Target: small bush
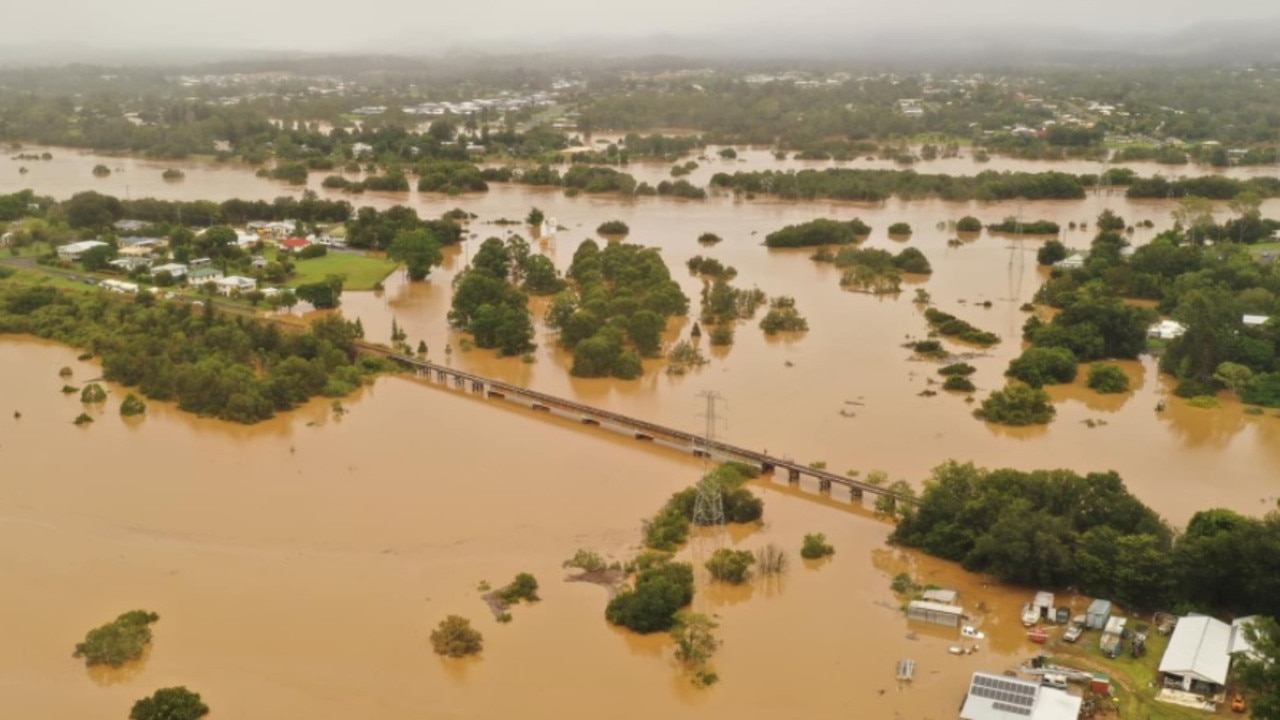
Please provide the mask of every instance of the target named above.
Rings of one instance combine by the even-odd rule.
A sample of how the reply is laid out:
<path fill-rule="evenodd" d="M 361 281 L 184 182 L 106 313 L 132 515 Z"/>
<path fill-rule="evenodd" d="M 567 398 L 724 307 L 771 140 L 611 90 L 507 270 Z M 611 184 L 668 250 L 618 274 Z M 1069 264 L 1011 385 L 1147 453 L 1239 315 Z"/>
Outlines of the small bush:
<path fill-rule="evenodd" d="M 120 409 L 121 416 L 126 417 L 140 415 L 146 412 L 146 404 L 131 392 L 125 398 L 121 404 Z"/>
<path fill-rule="evenodd" d="M 936 340 L 922 340 L 910 344 L 911 349 L 915 352 L 919 354 L 931 357 L 944 357 L 948 354 L 943 348 L 940 342 Z"/>
<path fill-rule="evenodd" d="M 72 368 L 64 366 L 60 369 L 59 374 L 60 377 L 70 377 L 73 373 Z"/>
<path fill-rule="evenodd" d="M 629 234 L 629 226 L 624 222 L 620 220 L 612 220 L 605 222 L 598 226 L 597 233 L 601 235 L 625 235 Z"/>
<path fill-rule="evenodd" d="M 965 216 L 956 222 L 956 230 L 959 232 L 972 233 L 981 232 L 983 225 L 980 220 L 972 216 Z"/>
<path fill-rule="evenodd" d="M 74 657 L 84 657 L 86 666 L 105 665 L 117 667 L 140 657 L 152 637 L 149 625 L 159 620 L 157 613 L 139 610 L 122 613 L 114 620 L 90 631 L 86 635 L 84 641 L 75 646 Z"/>
<path fill-rule="evenodd" d="M 71 385 L 65 385 L 61 388 L 60 392 L 64 394 L 73 394 L 79 392 L 79 388 Z"/>
<path fill-rule="evenodd" d="M 943 390 L 962 392 L 972 392 L 976 390 L 975 385 L 967 377 L 958 375 L 952 375 L 947 377 L 943 384 Z"/>
<path fill-rule="evenodd" d="M 821 533 L 805 535 L 800 553 L 803 558 L 808 559 L 819 559 L 834 554 L 834 549 L 831 545 L 827 544 L 825 534 Z"/>
<path fill-rule="evenodd" d="M 73 421 L 73 423 L 78 426 L 82 426 L 94 422 L 94 420 L 91 416 L 86 413 L 80 413 Z"/>
<path fill-rule="evenodd" d="M 1129 386 L 1129 379 L 1122 369 L 1115 365 L 1095 363 L 1090 366 L 1087 378 L 1088 386 L 1101 394 L 1120 393 L 1128 392 Z"/>
<path fill-rule="evenodd" d="M 751 552 L 743 550 L 739 551 L 726 548 L 721 548 L 716 550 L 705 565 L 713 578 L 717 580 L 733 584 L 742 584 L 748 581 L 751 575 L 751 566 L 755 561 L 755 557 Z"/>
<path fill-rule="evenodd" d="M 524 600 L 531 602 L 536 602 L 540 599 L 537 594 L 538 584 L 534 576 L 528 573 L 518 573 L 512 583 L 497 591 L 497 597 L 507 604 L 514 604 Z"/>
<path fill-rule="evenodd" d="M 594 551 L 579 548 L 575 553 L 573 557 L 565 561 L 562 566 L 566 568 L 576 568 L 588 572 L 597 572 L 606 569 L 606 563 L 603 557 Z"/>
<path fill-rule="evenodd" d="M 202 700 L 199 694 L 188 690 L 186 687 L 179 686 L 159 689 L 152 696 L 138 700 L 130 710 L 129 720 L 196 720 L 208 714 L 210 709 Z"/>
<path fill-rule="evenodd" d="M 777 545 L 771 543 L 755 551 L 755 565 L 756 571 L 765 576 L 782 574 L 786 572 L 789 563 L 788 558 L 784 551 Z"/>
<path fill-rule="evenodd" d="M 939 369 L 938 374 L 949 377 L 952 376 L 969 376 L 976 372 L 976 367 L 962 362 L 949 364 Z"/>
<path fill-rule="evenodd" d="M 697 239 L 698 243 L 706 245 L 713 245 L 722 241 L 722 238 L 717 234 L 709 232 L 706 232 L 699 235 Z"/>
<path fill-rule="evenodd" d="M 450 657 L 461 657 L 472 654 L 479 653 L 483 647 L 483 638 L 480 632 L 472 628 L 468 619 L 455 615 L 450 615 L 430 634 L 430 641 L 435 653 Z"/>
<path fill-rule="evenodd" d="M 95 383 L 91 383 L 83 388 L 81 392 L 81 403 L 95 404 L 105 402 L 107 398 L 105 390 L 99 385 Z"/>
<path fill-rule="evenodd" d="M 714 346 L 725 346 L 732 345 L 734 338 L 734 330 L 732 324 L 728 323 L 723 323 L 712 327 L 710 334 L 710 343 Z"/>
<path fill-rule="evenodd" d="M 1044 390 L 1017 383 L 991 393 L 978 410 L 973 411 L 975 417 L 992 423 L 1013 426 L 1025 426 L 1035 424 L 1047 424 L 1052 420 L 1056 413 L 1048 395 Z"/>
<path fill-rule="evenodd" d="M 887 232 L 891 235 L 908 235 L 912 234 L 912 229 L 908 222 L 898 222 L 890 225 Z"/>

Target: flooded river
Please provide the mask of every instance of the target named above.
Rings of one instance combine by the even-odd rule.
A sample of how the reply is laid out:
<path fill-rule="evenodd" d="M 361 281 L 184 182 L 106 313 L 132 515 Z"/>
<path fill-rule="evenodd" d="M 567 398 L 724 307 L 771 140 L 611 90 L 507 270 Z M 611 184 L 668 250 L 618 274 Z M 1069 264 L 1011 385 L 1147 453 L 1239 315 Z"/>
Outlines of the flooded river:
<path fill-rule="evenodd" d="M 204 693 L 219 718 L 492 717 L 521 712 L 572 717 L 951 717 L 972 669 L 1002 670 L 1029 651 L 1014 618 L 1023 598 L 938 563 L 885 549 L 888 528 L 838 498 L 819 503 L 763 481 L 767 525 L 737 542 L 750 549 L 772 541 L 794 551 L 805 532 L 824 531 L 838 549 L 834 560 L 817 568 L 796 564 L 780 585 L 701 593 L 698 610 L 718 613 L 725 645 L 715 663 L 722 683 L 709 692 L 696 692 L 676 673 L 665 641 L 620 633 L 603 622 L 604 589 L 560 582 L 560 562 L 585 545 L 626 558 L 639 538 L 640 520 L 699 474 L 690 458 L 399 378 L 386 378 L 345 403 L 352 413 L 334 419 L 326 401 L 251 429 L 197 419 L 155 403 L 144 420 L 124 423 L 116 412 L 119 388 L 96 424 L 77 429 L 78 398 L 60 396 L 57 368 L 69 364 L 80 382 L 98 373 L 67 349 L 23 339 L 0 338 L 0 575 L 0 634 L 20 650 L 0 657 L 0 717 L 124 717 L 130 702 L 157 687 L 186 683 Z M 937 366 L 912 360 L 902 343 L 927 332 L 913 289 L 926 289 L 937 306 L 1005 339 L 972 361 L 981 393 L 1000 386 L 1026 316 L 1020 309 L 1044 278 L 1033 257 L 1041 241 L 987 235 L 949 247 L 945 223 L 970 213 L 989 223 L 1009 215 L 1090 223 L 1104 208 L 1157 227 L 1133 236 L 1139 244 L 1170 224 L 1171 205 L 1097 194 L 1076 203 L 786 203 L 764 200 L 567 197 L 555 190 L 498 185 L 485 195 L 367 194 L 351 200 L 383 207 L 406 202 L 428 216 L 459 206 L 478 215 L 468 241 L 422 284 L 393 275 L 381 293 L 346 293 L 342 312 L 361 319 L 371 340 L 388 340 L 392 318 L 436 360 L 480 373 L 676 427 L 699 429 L 699 391 L 716 390 L 727 399 L 719 435 L 732 442 L 844 471 L 881 469 L 914 483 L 950 457 L 990 465 L 1118 470 L 1137 494 L 1176 524 L 1210 505 L 1263 513 L 1280 493 L 1280 417 L 1245 415 L 1238 405 L 1203 411 L 1172 398 L 1150 359 L 1124 364 L 1136 389 L 1124 396 L 1097 396 L 1082 385 L 1054 388 L 1059 418 L 1047 428 L 1009 430 L 981 424 L 960 395 L 922 396 Z M 683 267 L 697 253 L 738 268 L 737 284 L 795 297 L 812 330 L 801 336 L 767 339 L 752 321 L 740 325 L 733 348 L 709 351 L 712 363 L 685 376 L 666 375 L 656 360 L 638 382 L 570 378 L 570 359 L 541 328 L 534 364 L 465 351 L 445 322 L 451 280 L 485 237 L 507 232 L 491 220 L 522 217 L 536 205 L 567 229 L 537 246 L 562 268 L 600 222 L 620 218 L 631 227 L 630 241 L 659 246 L 695 307 L 700 284 Z M 256 177 L 244 166 L 97 158 L 55 148 L 52 162 L 0 162 L 0 193 L 27 187 L 62 198 L 83 190 L 182 199 L 268 198 L 302 191 Z M 896 297 L 873 297 L 841 291 L 835 269 L 810 262 L 807 251 L 768 251 L 762 236 L 781 226 L 822 216 L 863 219 L 875 228 L 868 246 L 899 249 L 884 229 L 906 220 L 935 271 Z M 889 589 L 889 577 L 907 566 L 926 581 L 960 588 L 965 606 L 992 608 L 984 626 L 995 638 L 973 657 L 948 655 L 956 633 L 907 626 Z M 154 650 L 140 666 L 118 674 L 90 674 L 68 655 L 85 630 L 135 606 L 160 612 Z M 425 636 L 448 612 L 470 616 L 487 638 L 483 658 L 459 664 L 432 656 Z M 474 590 L 479 582 L 504 583 L 521 570 L 541 580 L 543 603 L 514 609 L 510 626 L 494 622 Z M 944 160 L 951 173 L 1051 167 L 1039 162 Z M 697 172 L 786 166 L 761 152 L 743 162 L 712 161 Z M 915 686 L 899 691 L 892 666 L 904 656 L 918 661 Z M 1091 231 L 1065 231 L 1067 244 L 1086 248 Z M 694 242 L 707 230 L 725 238 L 711 249 Z M 90 171 L 99 161 L 121 170 L 99 180 Z M 165 183 L 160 172 L 183 167 L 186 180 Z M 688 336 L 689 322 L 677 322 L 669 336 Z"/>

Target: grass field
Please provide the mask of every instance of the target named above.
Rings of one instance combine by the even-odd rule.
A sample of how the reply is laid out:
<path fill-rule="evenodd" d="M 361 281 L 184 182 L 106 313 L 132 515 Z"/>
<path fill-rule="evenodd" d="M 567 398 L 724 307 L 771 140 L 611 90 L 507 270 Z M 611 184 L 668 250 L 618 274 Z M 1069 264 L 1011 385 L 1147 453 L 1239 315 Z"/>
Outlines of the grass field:
<path fill-rule="evenodd" d="M 344 290 L 371 290 L 380 283 L 398 266 L 396 262 L 382 258 L 351 252 L 331 252 L 322 257 L 302 260 L 294 260 L 296 274 L 287 283 L 290 287 L 324 280 L 326 276 L 337 275 L 344 278 Z"/>
<path fill-rule="evenodd" d="M 1268 243 L 1259 243 L 1248 246 L 1251 252 L 1255 255 L 1259 255 L 1264 252 L 1280 252 L 1280 242 L 1270 242 Z"/>

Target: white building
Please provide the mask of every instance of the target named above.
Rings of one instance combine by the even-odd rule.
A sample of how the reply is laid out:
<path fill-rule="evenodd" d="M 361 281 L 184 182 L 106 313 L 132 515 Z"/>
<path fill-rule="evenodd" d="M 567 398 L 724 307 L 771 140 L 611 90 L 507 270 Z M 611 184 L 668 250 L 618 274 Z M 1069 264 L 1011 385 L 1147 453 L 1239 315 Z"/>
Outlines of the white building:
<path fill-rule="evenodd" d="M 1246 314 L 1242 316 L 1242 323 L 1246 326 L 1263 326 L 1270 318 L 1270 316 L 1262 315 L 1254 315 Z"/>
<path fill-rule="evenodd" d="M 251 278 L 240 276 L 228 276 L 212 280 L 218 292 L 223 295 L 230 296 L 236 292 L 245 293 L 256 289 L 257 285 L 257 281 Z"/>
<path fill-rule="evenodd" d="M 1173 320 L 1165 319 L 1158 323 L 1153 325 L 1148 328 L 1148 337 L 1164 340 L 1171 340 L 1181 336 L 1186 332 L 1186 326 L 1179 322 Z"/>
<path fill-rule="evenodd" d="M 1232 626 L 1209 616 L 1191 614 L 1178 621 L 1159 666 L 1165 687 L 1207 695 L 1215 695 L 1226 683 L 1231 661 L 1231 650 L 1233 635 Z"/>
<path fill-rule="evenodd" d="M 170 263 L 152 267 L 151 270 L 153 276 L 161 272 L 168 272 L 175 280 L 179 280 L 183 278 L 187 275 L 187 266 L 179 263 Z"/>
<path fill-rule="evenodd" d="M 109 262 L 109 266 L 123 272 L 129 272 L 138 268 L 149 267 L 152 262 L 149 257 L 127 256 L 118 258 Z"/>
<path fill-rule="evenodd" d="M 96 240 L 83 241 L 65 244 L 57 248 L 57 253 L 60 259 L 70 261 L 78 261 L 83 254 L 90 250 L 101 247 L 105 247 L 109 244 Z"/>
<path fill-rule="evenodd" d="M 1085 263 L 1085 257 L 1078 253 L 1074 253 L 1068 257 L 1055 263 L 1054 267 L 1065 269 L 1080 269 L 1084 267 Z"/>
<path fill-rule="evenodd" d="M 974 674 L 959 716 L 963 720 L 1077 720 L 1083 700 L 1062 690 L 1019 679 L 979 672 Z"/>
<path fill-rule="evenodd" d="M 100 287 L 109 291 L 125 294 L 134 294 L 138 292 L 139 286 L 133 283 L 112 279 L 107 279 L 100 282 Z"/>

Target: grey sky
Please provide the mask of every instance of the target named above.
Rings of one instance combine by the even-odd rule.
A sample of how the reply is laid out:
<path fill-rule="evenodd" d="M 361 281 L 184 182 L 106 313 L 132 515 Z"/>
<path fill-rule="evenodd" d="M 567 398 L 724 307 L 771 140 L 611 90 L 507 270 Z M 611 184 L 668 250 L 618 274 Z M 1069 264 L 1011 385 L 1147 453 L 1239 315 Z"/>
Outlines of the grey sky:
<path fill-rule="evenodd" d="M 843 33 L 855 36 L 883 28 L 978 26 L 992 22 L 1015 26 L 1081 28 L 1120 33 L 1165 32 L 1209 20 L 1236 21 L 1280 16 L 1280 6 L 1272 0 L 976 0 L 694 0 L 644 0 L 593 2 L 572 0 L 311 0 L 39 0 L 15 3 L 5 11 L 5 32 L 0 45 L 31 45 L 104 48 L 169 49 L 184 45 L 326 52 L 377 49 L 430 51 L 478 40 L 505 38 L 545 41 L 588 35 L 634 37 L 659 33 L 700 36 L 778 29 L 799 33 L 817 28 L 826 37 Z"/>

